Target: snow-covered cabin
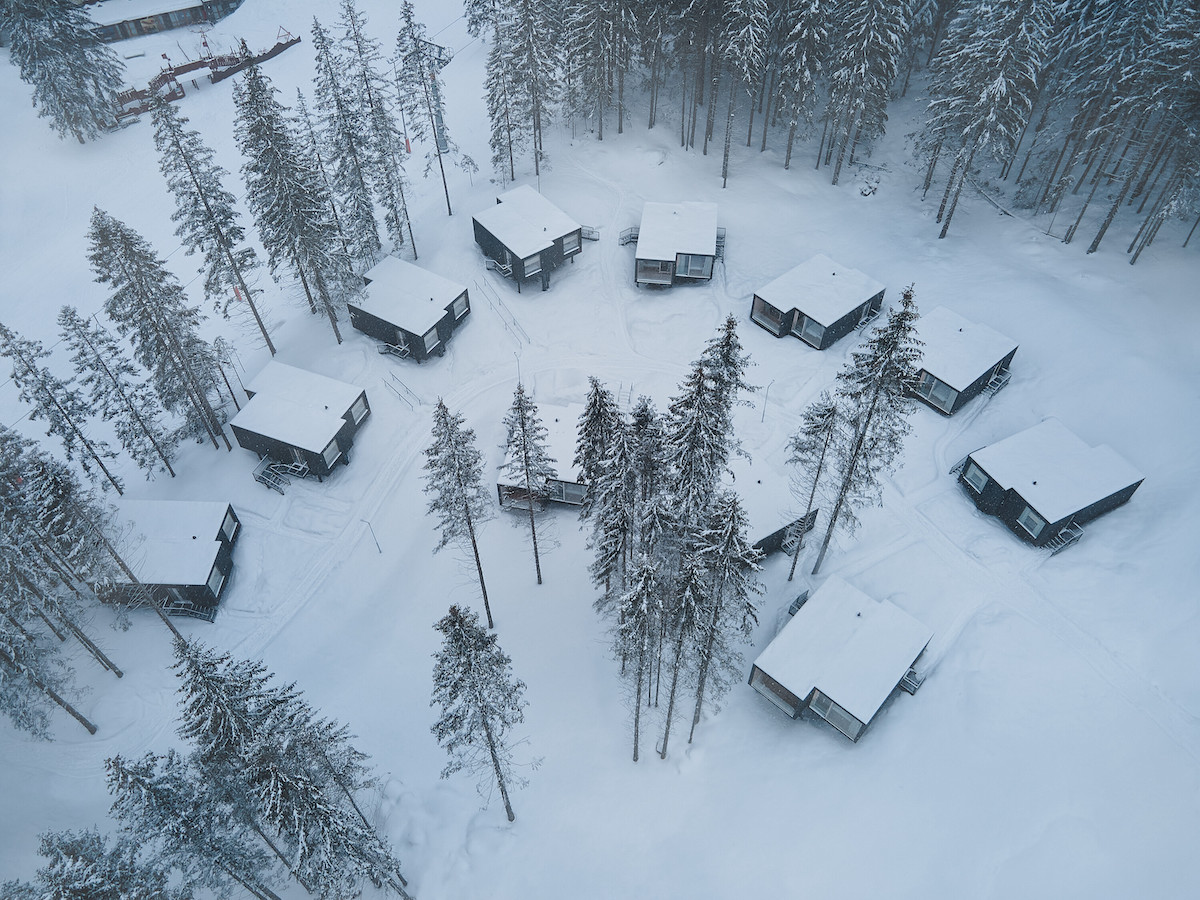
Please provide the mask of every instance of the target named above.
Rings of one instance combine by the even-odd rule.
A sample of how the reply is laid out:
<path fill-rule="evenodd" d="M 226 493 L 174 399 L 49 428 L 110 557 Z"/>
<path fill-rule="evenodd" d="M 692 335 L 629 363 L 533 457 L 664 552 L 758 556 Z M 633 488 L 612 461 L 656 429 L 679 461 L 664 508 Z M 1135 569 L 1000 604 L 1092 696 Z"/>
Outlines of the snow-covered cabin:
<path fill-rule="evenodd" d="M 364 274 L 365 292 L 348 306 L 352 327 L 382 342 L 381 352 L 389 352 L 421 362 L 435 354 L 442 355 L 451 336 L 470 312 L 468 288 L 393 256 L 387 256 Z"/>
<path fill-rule="evenodd" d="M 96 36 L 100 41 L 111 42 L 170 29 L 215 22 L 237 9 L 243 0 L 104 0 L 88 3 L 88 12 L 95 25 Z"/>
<path fill-rule="evenodd" d="M 540 274 L 542 290 L 549 288 L 549 273 L 568 259 L 572 260 L 582 249 L 582 226 L 531 187 L 522 185 L 500 194 L 495 205 L 475 215 L 473 221 L 475 239 L 485 256 L 496 262 L 497 269 L 515 280 L 519 290 L 523 281 Z"/>
<path fill-rule="evenodd" d="M 574 506 L 580 506 L 586 498 L 588 489 L 573 461 L 576 453 L 577 426 L 584 409 L 583 404 L 570 404 L 563 406 L 538 405 L 538 413 L 547 432 L 546 443 L 548 454 L 554 461 L 557 477 L 548 481 L 549 492 L 546 500 Z M 504 468 L 510 460 L 507 452 L 497 485 L 498 496 L 501 507 L 528 509 L 528 500 L 523 483 L 511 484 L 504 474 Z"/>
<path fill-rule="evenodd" d="M 825 255 L 819 254 L 790 270 L 754 293 L 750 319 L 777 337 L 792 335 L 819 350 L 825 349 L 880 311 L 886 288 L 860 271 L 840 265 Z"/>
<path fill-rule="evenodd" d="M 718 251 L 717 203 L 690 201 L 677 203 L 645 202 L 639 228 L 635 256 L 635 284 L 671 285 L 678 281 L 711 280 Z"/>
<path fill-rule="evenodd" d="M 281 463 L 297 465 L 320 479 L 331 472 L 336 463 L 349 463 L 349 453 L 358 430 L 371 411 L 364 388 L 272 360 L 246 388 L 249 400 L 229 424 L 240 446 Z"/>
<path fill-rule="evenodd" d="M 999 518 L 1020 538 L 1038 547 L 1062 539 L 1079 537 L 1079 526 L 1127 502 L 1145 477 L 1107 445 L 1091 447 L 1053 416 L 1025 430 L 967 455 L 958 479 L 979 510 Z"/>
<path fill-rule="evenodd" d="M 748 684 L 790 716 L 797 719 L 806 709 L 824 720 L 853 741 L 857 741 L 888 698 L 909 677 L 932 637 L 932 630 L 886 599 L 878 602 L 834 575 L 813 593 L 762 652 L 752 666 Z"/>
<path fill-rule="evenodd" d="M 920 316 L 916 323 L 917 337 L 924 342 L 922 359 L 914 394 L 921 400 L 940 412 L 950 416 L 972 398 L 989 388 L 1002 386 L 1007 380 L 1010 366 L 1017 349 L 1015 341 L 985 325 L 975 323 L 944 307 L 937 307 Z"/>
<path fill-rule="evenodd" d="M 126 501 L 121 504 L 120 517 L 130 523 L 130 549 L 122 556 L 140 583 L 119 581 L 100 589 L 104 595 L 120 602 L 143 604 L 150 601 L 160 605 L 167 613 L 192 616 L 212 621 L 233 567 L 233 547 L 240 533 L 240 522 L 230 503 L 203 501 Z"/>

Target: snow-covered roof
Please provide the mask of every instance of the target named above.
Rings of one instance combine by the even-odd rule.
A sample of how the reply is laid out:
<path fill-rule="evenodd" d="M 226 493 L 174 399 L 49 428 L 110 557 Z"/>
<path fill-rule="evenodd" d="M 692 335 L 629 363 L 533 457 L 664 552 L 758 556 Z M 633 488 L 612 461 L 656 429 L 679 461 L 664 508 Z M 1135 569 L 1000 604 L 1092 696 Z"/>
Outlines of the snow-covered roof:
<path fill-rule="evenodd" d="M 1057 522 L 1084 508 L 1142 480 L 1144 476 L 1106 444 L 1091 448 L 1056 418 L 1051 417 L 1027 429 L 970 454 L 971 458 L 1004 489 L 1013 489 L 1040 515 L 1049 523 Z"/>
<path fill-rule="evenodd" d="M 315 453 L 321 453 L 345 423 L 343 416 L 363 392 L 362 388 L 272 360 L 247 387 L 255 394 L 230 423 L 245 429 Z"/>
<path fill-rule="evenodd" d="M 754 664 L 803 701 L 815 687 L 864 724 L 869 722 L 931 639 L 932 630 L 887 600 L 877 601 L 833 575 L 815 592 L 758 657 Z"/>
<path fill-rule="evenodd" d="M 578 424 L 584 410 L 583 404 L 574 403 L 565 405 L 538 404 L 538 415 L 547 431 L 546 442 L 547 451 L 557 472 L 557 480 L 567 483 L 581 483 L 581 476 L 577 467 L 573 465 L 576 449 Z M 508 464 L 510 455 L 507 450 L 502 468 Z"/>
<path fill-rule="evenodd" d="M 199 501 L 123 501 L 120 510 L 121 517 L 131 522 L 136 543 L 133 550 L 126 554 L 128 563 L 143 584 L 197 585 L 206 583 L 221 546 L 218 535 L 229 505 L 225 502 Z"/>
<path fill-rule="evenodd" d="M 350 304 L 392 324 L 418 335 L 423 335 L 435 326 L 446 314 L 447 307 L 465 291 L 465 287 L 394 256 L 387 256 L 364 274 L 370 283 L 358 300 Z"/>
<path fill-rule="evenodd" d="M 518 257 L 524 258 L 552 247 L 553 241 L 580 229 L 580 225 L 527 184 L 498 195 L 498 203 L 472 217 Z"/>
<path fill-rule="evenodd" d="M 820 324 L 827 326 L 839 320 L 885 289 L 885 286 L 857 270 L 842 266 L 823 254 L 818 254 L 798 265 L 755 292 L 757 296 L 778 309 L 785 311 L 795 308 Z"/>
<path fill-rule="evenodd" d="M 962 391 L 1018 347 L 1015 341 L 985 325 L 975 323 L 944 307 L 939 306 L 920 316 L 916 323 L 917 337 L 924 342 L 921 368 L 956 390 Z"/>
<path fill-rule="evenodd" d="M 639 260 L 674 260 L 679 253 L 715 256 L 717 233 L 717 203 L 689 201 L 677 203 L 645 202 L 643 210 L 635 256 Z"/>
<path fill-rule="evenodd" d="M 102 3 L 90 5 L 86 8 L 91 18 L 97 25 L 106 26 L 171 12 L 202 7 L 201 0 L 106 0 Z"/>

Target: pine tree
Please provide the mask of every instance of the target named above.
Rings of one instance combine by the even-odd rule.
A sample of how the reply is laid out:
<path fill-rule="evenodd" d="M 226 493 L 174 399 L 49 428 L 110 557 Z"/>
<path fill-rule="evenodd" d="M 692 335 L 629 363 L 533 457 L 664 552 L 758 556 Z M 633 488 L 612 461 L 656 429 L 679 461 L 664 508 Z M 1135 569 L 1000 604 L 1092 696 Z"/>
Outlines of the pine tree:
<path fill-rule="evenodd" d="M 664 493 L 670 476 L 668 469 L 665 424 L 650 398 L 640 395 L 630 413 L 629 422 L 630 439 L 633 447 L 632 463 L 637 485 L 637 499 L 642 504 L 648 503 L 656 493 Z"/>
<path fill-rule="evenodd" d="M 589 378 L 589 392 L 578 424 L 576 448 L 573 465 L 578 469 L 582 482 L 590 487 L 581 509 L 581 518 L 587 518 L 591 513 L 594 488 L 603 470 L 612 436 L 620 426 L 620 411 L 613 394 L 594 376 Z"/>
<path fill-rule="evenodd" d="M 239 146 L 246 160 L 241 169 L 248 188 L 247 201 L 252 210 L 272 273 L 276 276 L 286 266 L 300 281 L 311 309 L 320 308 L 327 317 L 339 345 L 342 341 L 338 323 L 338 302 L 350 288 L 352 276 L 348 262 L 336 247 L 336 230 L 329 211 L 330 203 L 312 160 L 307 157 L 283 106 L 274 98 L 277 91 L 257 66 L 252 64 L 234 88 Z"/>
<path fill-rule="evenodd" d="M 142 861 L 140 843 L 135 839 L 121 839 L 110 849 L 106 839 L 95 830 L 48 832 L 40 836 L 39 854 L 48 861 L 38 872 L 35 884 L 10 883 L 2 886 L 4 897 L 24 896 L 44 900 L 190 900 L 192 896 L 190 885 L 170 886 L 169 869 L 157 860 Z"/>
<path fill-rule="evenodd" d="M 609 80 L 609 31 L 605 17 L 607 3 L 603 0 L 568 0 L 563 6 L 563 58 L 570 68 L 566 100 L 566 112 L 571 119 L 582 122 L 588 131 L 596 132 L 597 139 L 603 140 L 606 112 L 611 101 L 612 86 Z"/>
<path fill-rule="evenodd" d="M 473 611 L 451 606 L 447 615 L 434 626 L 443 636 L 443 647 L 435 656 L 431 705 L 440 707 L 440 715 L 430 730 L 450 756 L 450 762 L 441 773 L 444 778 L 463 770 L 480 775 L 481 783 L 494 776 L 505 806 L 508 822 L 516 820 L 507 790 L 510 785 L 522 786 L 524 782 L 514 774 L 511 749 L 505 739 L 509 731 L 524 720 L 524 684 L 512 673 L 510 657 L 497 645 L 497 636 L 484 630 Z"/>
<path fill-rule="evenodd" d="M 783 168 L 789 169 L 796 133 L 802 123 L 806 128 L 811 125 L 818 98 L 818 90 L 830 53 L 830 32 L 831 0 L 789 0 L 784 16 L 785 35 L 780 52 L 778 90 L 780 106 L 784 109 L 788 122 L 788 134 Z"/>
<path fill-rule="evenodd" d="M 697 361 L 670 405 L 665 440 L 666 457 L 672 472 L 672 486 L 682 521 L 690 525 L 700 522 L 719 486 L 721 477 L 727 468 L 730 436 L 728 418 L 702 363 Z"/>
<path fill-rule="evenodd" d="M 156 392 L 164 408 L 183 417 L 191 434 L 207 434 L 216 448 L 218 435 L 230 451 L 232 447 L 223 431 L 224 419 L 209 398 L 217 393 L 216 359 L 210 346 L 199 336 L 198 327 L 203 319 L 198 309 L 189 305 L 182 288 L 144 238 L 124 224 L 99 209 L 94 209 L 89 232 L 89 260 L 98 282 L 110 285 L 111 292 L 104 309 L 122 335 L 131 337 L 136 360 L 149 371 Z"/>
<path fill-rule="evenodd" d="M 560 67 L 559 48 L 559 17 L 551 0 L 504 0 L 502 13 L 497 24 L 495 43 L 499 50 L 498 64 L 508 71 L 503 80 L 515 88 L 508 98 L 508 111 L 514 128 L 526 129 L 533 158 L 535 175 L 539 175 L 545 158 L 543 139 L 544 128 L 549 122 L 559 93 L 558 72 Z"/>
<path fill-rule="evenodd" d="M 432 430 L 433 442 L 425 451 L 426 484 L 424 490 L 430 497 L 427 512 L 437 517 L 440 536 L 435 552 L 450 544 L 469 540 L 476 566 L 489 629 L 494 627 L 476 537 L 476 525 L 491 517 L 492 509 L 489 495 L 483 484 L 483 459 L 475 444 L 474 429 L 465 428 L 463 416 L 451 413 L 439 397 Z"/>
<path fill-rule="evenodd" d="M 832 463 L 837 441 L 841 434 L 841 411 L 837 400 L 826 391 L 805 409 L 801 427 L 788 442 L 788 464 L 796 467 L 793 483 L 793 492 L 806 506 L 801 521 L 806 525 L 813 512 L 819 491 L 823 486 L 828 467 Z M 796 537 L 788 581 L 793 579 L 803 542 L 803 530 Z"/>
<path fill-rule="evenodd" d="M 639 761 L 642 699 L 644 688 L 648 680 L 654 645 L 661 623 L 663 596 L 663 589 L 655 561 L 643 554 L 633 566 L 630 578 L 630 587 L 618 600 L 618 620 L 614 635 L 615 641 L 614 652 L 623 660 L 630 659 L 632 664 L 633 748 L 632 760 Z"/>
<path fill-rule="evenodd" d="M 468 33 L 473 37 L 478 37 L 493 28 L 498 8 L 498 0 L 463 0 L 464 16 Z"/>
<path fill-rule="evenodd" d="M 727 185 L 732 133 L 737 95 L 743 92 L 748 93 L 752 107 L 754 86 L 766 62 L 766 50 L 770 29 L 770 18 L 766 0 L 727 0 L 721 25 L 724 62 L 731 76 L 722 167 L 723 188 Z"/>
<path fill-rule="evenodd" d="M 718 408 L 724 411 L 725 422 L 729 429 L 731 449 L 738 446 L 732 431 L 732 412 L 735 405 L 749 405 L 751 401 L 738 399 L 740 392 L 754 392 L 758 388 L 746 382 L 744 377 L 747 369 L 754 364 L 741 343 L 737 333 L 737 319 L 730 313 L 718 329 L 718 335 L 708 341 L 699 361 L 704 368 L 712 384 L 714 401 Z"/>
<path fill-rule="evenodd" d="M 0 32 L 8 35 L 10 61 L 18 67 L 21 79 L 33 87 L 33 105 L 39 108 L 39 116 L 48 117 L 61 138 L 72 135 L 81 143 L 98 136 L 102 130 L 114 123 L 118 92 L 122 87 L 124 66 L 113 51 L 96 37 L 94 24 L 83 8 L 69 0 L 5 0 L 0 5 Z"/>
<path fill-rule="evenodd" d="M 11 377 L 19 392 L 20 399 L 31 405 L 30 418 L 46 420 L 47 434 L 59 437 L 68 460 L 77 458 L 86 474 L 93 475 L 93 465 L 102 472 L 108 484 L 120 494 L 124 493 L 122 484 L 104 461 L 116 458 L 116 454 L 105 442 L 90 438 L 83 432 L 89 412 L 88 405 L 80 393 L 67 381 L 60 379 L 39 363 L 51 355 L 40 342 L 23 338 L 0 323 L 0 355 L 9 358 L 13 364 Z"/>
<path fill-rule="evenodd" d="M 149 385 L 136 380 L 137 372 L 135 366 L 112 336 L 98 324 L 82 317 L 73 306 L 63 306 L 58 317 L 62 339 L 70 348 L 77 378 L 88 391 L 91 407 L 100 412 L 106 421 L 112 421 L 114 430 L 123 448 L 150 478 L 156 469 L 164 469 L 174 478 L 175 473 L 171 465 L 171 456 L 177 445 L 176 437 L 168 433 L 161 424 L 162 408 Z"/>
<path fill-rule="evenodd" d="M 590 488 L 592 529 L 589 547 L 595 551 L 595 558 L 589 569 L 594 583 L 605 591 L 596 604 L 597 611 L 607 612 L 618 596 L 624 594 L 630 569 L 634 542 L 639 532 L 638 522 L 639 488 L 636 463 L 636 448 L 630 426 L 619 417 L 616 427 L 610 432 L 603 465 Z"/>
<path fill-rule="evenodd" d="M 222 185 L 227 172 L 215 162 L 213 150 L 205 145 L 197 131 L 186 127 L 189 121 L 172 103 L 160 102 L 153 109 L 154 139 L 159 155 L 159 166 L 177 206 L 171 218 L 178 223 L 176 230 L 188 254 L 202 253 L 205 297 L 228 318 L 232 303 L 245 303 L 268 349 L 273 356 L 275 349 L 244 275 L 258 264 L 254 250 L 244 245 L 245 233 L 238 220 L 234 196 Z"/>
<path fill-rule="evenodd" d="M 519 88 L 514 72 L 505 62 L 506 46 L 500 40 L 500 20 L 497 21 L 486 65 L 485 96 L 490 125 L 489 145 L 493 170 L 502 174 L 507 168 L 509 181 L 515 180 L 515 157 L 526 147 L 527 135 L 518 128 L 514 104 Z"/>
<path fill-rule="evenodd" d="M 522 383 L 518 382 L 512 405 L 503 422 L 507 430 L 505 465 L 503 471 L 505 477 L 523 486 L 528 506 L 528 514 L 538 585 L 542 584 L 542 578 L 535 520 L 535 505 L 544 502 L 549 494 L 549 480 L 556 477 L 555 460 L 550 457 L 546 442 L 548 432 L 542 423 L 535 403 L 526 393 Z"/>
<path fill-rule="evenodd" d="M 897 468 L 904 440 L 911 428 L 909 418 L 914 408 L 911 393 L 916 381 L 922 343 L 916 338 L 914 328 L 918 314 L 910 285 L 902 292 L 900 306 L 890 311 L 885 324 L 874 329 L 869 340 L 852 354 L 852 359 L 839 374 L 837 394 L 844 408 L 849 434 L 846 440 L 837 442 L 833 470 L 838 486 L 822 544 L 813 569 L 814 576 L 819 572 L 835 529 L 845 514 L 856 506 L 872 498 L 878 503 L 882 478 Z"/>

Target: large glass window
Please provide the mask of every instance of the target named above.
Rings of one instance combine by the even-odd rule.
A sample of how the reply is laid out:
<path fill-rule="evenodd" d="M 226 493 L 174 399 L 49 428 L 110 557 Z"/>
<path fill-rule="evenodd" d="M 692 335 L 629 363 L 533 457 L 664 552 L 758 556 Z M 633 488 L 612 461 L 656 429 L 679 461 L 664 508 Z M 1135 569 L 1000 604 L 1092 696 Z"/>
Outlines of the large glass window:
<path fill-rule="evenodd" d="M 455 320 L 461 319 L 468 311 L 468 300 L 467 295 L 465 292 L 454 301 L 452 308 L 452 312 Z"/>
<path fill-rule="evenodd" d="M 759 324 L 778 334 L 782 333 L 785 314 L 780 310 L 755 295 L 752 306 L 752 319 Z"/>
<path fill-rule="evenodd" d="M 566 236 L 563 241 L 563 249 L 564 255 L 569 255 L 577 251 L 581 248 L 581 243 L 580 234 L 577 232 Z"/>
<path fill-rule="evenodd" d="M 968 462 L 963 474 L 964 481 L 978 493 L 982 493 L 989 480 L 987 474 L 973 462 Z"/>
<path fill-rule="evenodd" d="M 713 260 L 711 256 L 691 254 L 678 254 L 676 271 L 679 276 L 699 278 L 706 278 L 711 277 Z"/>
<path fill-rule="evenodd" d="M 430 353 L 436 348 L 440 341 L 436 326 L 426 333 L 423 337 L 423 342 L 426 354 Z"/>
<path fill-rule="evenodd" d="M 526 277 L 539 273 L 542 268 L 540 253 L 536 253 L 528 257 L 523 260 L 524 266 L 524 273 Z"/>
<path fill-rule="evenodd" d="M 945 412 L 950 412 L 958 396 L 957 391 L 928 372 L 923 370 L 917 388 L 917 392 L 935 406 Z"/>
<path fill-rule="evenodd" d="M 220 531 L 225 541 L 232 541 L 237 531 L 238 524 L 231 511 L 226 513 Z"/>
<path fill-rule="evenodd" d="M 819 347 L 823 339 L 825 327 L 821 325 L 805 315 L 800 315 L 792 329 L 804 340 L 814 346 Z"/>
<path fill-rule="evenodd" d="M 326 467 L 331 468 L 342 453 L 336 439 L 330 442 L 324 450 L 322 454 Z"/>
<path fill-rule="evenodd" d="M 221 588 L 226 577 L 215 564 L 207 581 L 207 585 L 214 597 L 219 597 Z"/>
<path fill-rule="evenodd" d="M 637 271 L 636 278 L 637 282 L 660 284 L 670 284 L 673 276 L 674 265 L 671 261 L 639 260 L 637 264 Z"/>
<path fill-rule="evenodd" d="M 1028 506 L 1026 506 L 1018 517 L 1017 521 L 1033 538 L 1037 538 L 1046 524 L 1045 520 Z"/>
<path fill-rule="evenodd" d="M 365 396 L 360 396 L 352 406 L 351 411 L 352 418 L 355 424 L 361 423 L 367 412 L 367 402 Z"/>

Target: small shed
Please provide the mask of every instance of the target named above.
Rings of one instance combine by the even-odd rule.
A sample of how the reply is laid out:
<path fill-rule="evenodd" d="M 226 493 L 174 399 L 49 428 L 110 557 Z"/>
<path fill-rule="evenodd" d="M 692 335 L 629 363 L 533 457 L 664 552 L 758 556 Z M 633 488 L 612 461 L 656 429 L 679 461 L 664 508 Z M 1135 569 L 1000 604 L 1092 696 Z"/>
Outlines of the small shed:
<path fill-rule="evenodd" d="M 538 412 L 547 431 L 547 449 L 557 471 L 557 477 L 549 480 L 549 492 L 545 500 L 572 506 L 581 506 L 587 496 L 588 489 L 573 461 L 576 453 L 577 427 L 584 409 L 583 404 L 569 404 L 564 406 L 539 405 Z M 500 480 L 497 484 L 498 498 L 502 508 L 528 509 L 529 499 L 526 494 L 524 484 L 510 484 Z M 510 459 L 506 454 L 504 467 Z M 501 479 L 505 476 L 501 469 Z"/>
<path fill-rule="evenodd" d="M 1018 537 L 1039 547 L 1077 540 L 1082 533 L 1080 526 L 1128 501 L 1145 477 L 1107 445 L 1090 447 L 1053 416 L 1025 430 L 967 455 L 958 478 L 978 509 L 1001 519 Z"/>
<path fill-rule="evenodd" d="M 778 708 L 797 719 L 806 709 L 824 720 L 853 741 L 857 741 L 888 698 L 908 679 L 932 637 L 932 630 L 887 600 L 876 601 L 834 575 L 812 594 L 758 657 L 751 669 L 749 684 Z"/>
<path fill-rule="evenodd" d="M 711 280 L 718 251 L 717 203 L 690 201 L 677 203 L 645 202 L 638 233 L 635 255 L 635 284 L 671 285 L 679 281 Z"/>
<path fill-rule="evenodd" d="M 470 306 L 467 288 L 394 256 L 387 256 L 367 272 L 363 279 L 367 287 L 360 298 L 348 304 L 351 325 L 356 329 L 381 342 L 381 351 L 422 362 L 435 354 L 444 355 L 447 342 L 469 313 Z"/>
<path fill-rule="evenodd" d="M 937 307 L 920 316 L 916 324 L 917 337 L 924 342 L 922 359 L 914 392 L 916 397 L 943 414 L 951 415 L 972 398 L 984 392 L 997 390 L 1008 382 L 1009 369 L 1018 346 L 1013 340 L 985 325 L 975 323 L 944 307 Z"/>
<path fill-rule="evenodd" d="M 130 523 L 134 547 L 124 557 L 139 582 L 119 581 L 100 589 L 105 598 L 138 605 L 154 602 L 171 614 L 185 615 L 212 621 L 233 568 L 232 552 L 240 532 L 240 522 L 230 503 L 205 501 L 124 501 L 119 514 Z"/>
<path fill-rule="evenodd" d="M 496 205 L 473 216 L 475 241 L 497 270 L 515 280 L 519 289 L 524 280 L 540 274 L 542 290 L 549 289 L 549 273 L 568 259 L 572 261 L 582 248 L 582 226 L 532 188 L 524 184 L 498 195 Z"/>
<path fill-rule="evenodd" d="M 316 475 L 320 481 L 339 463 L 348 463 L 355 435 L 371 411 L 364 388 L 272 360 L 246 388 L 249 400 L 229 424 L 239 445 L 263 457 L 297 467 L 289 473 L 301 476 Z"/>
<path fill-rule="evenodd" d="M 792 335 L 819 350 L 825 349 L 880 312 L 886 287 L 857 270 L 839 265 L 826 255 L 818 254 L 775 279 L 753 295 L 751 317 L 754 322 L 777 337 Z"/>

